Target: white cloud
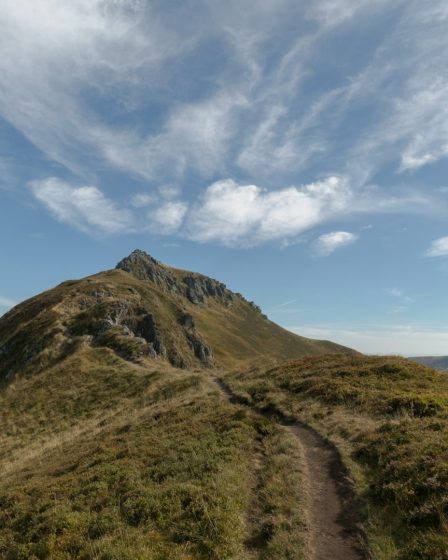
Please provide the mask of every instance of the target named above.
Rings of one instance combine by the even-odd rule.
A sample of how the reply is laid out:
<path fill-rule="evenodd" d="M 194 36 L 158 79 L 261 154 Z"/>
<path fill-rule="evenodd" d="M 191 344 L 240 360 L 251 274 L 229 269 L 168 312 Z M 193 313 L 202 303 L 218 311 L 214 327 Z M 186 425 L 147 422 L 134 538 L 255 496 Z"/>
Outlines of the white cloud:
<path fill-rule="evenodd" d="M 367 326 L 354 329 L 336 325 L 310 326 L 306 325 L 289 327 L 291 331 L 306 337 L 330 340 L 362 352 L 372 354 L 399 354 L 407 356 L 432 355 L 446 355 L 448 346 L 448 332 L 446 328 L 438 330 L 424 328 L 418 325 L 394 325 L 384 324 L 374 328 Z"/>
<path fill-rule="evenodd" d="M 241 247 L 249 247 L 276 240 L 289 244 L 297 241 L 298 235 L 320 224 L 355 213 L 422 211 L 430 207 L 430 201 L 419 195 L 410 194 L 396 197 L 388 197 L 373 187 L 355 190 L 344 177 L 332 176 L 300 187 L 292 187 L 274 190 L 267 190 L 253 184 L 243 185 L 231 179 L 218 181 L 206 188 L 202 196 L 196 204 L 191 207 L 186 220 L 186 228 L 181 232 L 191 239 L 200 242 L 217 242 L 228 246 Z M 322 236 L 314 244 L 315 251 L 322 256 L 328 255 L 338 248 L 356 241 L 357 235 L 342 231 L 336 231 Z"/>
<path fill-rule="evenodd" d="M 408 211 L 415 206 L 422 207 L 423 198 L 374 198 L 370 189 L 357 193 L 357 198 L 344 177 L 331 176 L 325 179 L 299 187 L 291 187 L 275 190 L 267 190 L 255 185 L 241 185 L 231 179 L 216 182 L 206 188 L 194 205 L 176 198 L 180 193 L 176 187 L 161 187 L 155 194 L 135 193 L 128 200 L 128 204 L 123 206 L 107 196 L 96 186 L 89 185 L 79 186 L 54 177 L 29 182 L 34 197 L 43 204 L 57 220 L 89 234 L 112 234 L 148 231 L 164 235 L 178 235 L 201 243 L 213 242 L 236 247 L 249 247 L 272 241 L 279 241 L 284 245 L 303 242 L 298 236 L 318 225 L 354 213 L 400 211 L 405 206 Z M 321 256 L 327 256 L 335 250 L 357 240 L 357 235 L 342 230 L 321 235 L 314 243 L 315 252 Z"/>
<path fill-rule="evenodd" d="M 51 177 L 44 180 L 30 182 L 30 187 L 34 196 L 46 207 L 57 220 L 87 233 L 98 233 L 110 234 L 128 232 L 133 230 L 133 221 L 132 214 L 127 210 L 119 209 L 114 202 L 108 199 L 96 186 L 85 186 L 75 187 L 66 182 L 56 178 Z"/>
<path fill-rule="evenodd" d="M 352 233 L 343 231 L 335 231 L 325 234 L 323 234 L 316 239 L 313 245 L 317 255 L 324 257 L 329 255 L 336 250 L 353 243 L 358 239 L 358 236 Z"/>
<path fill-rule="evenodd" d="M 136 208 L 140 208 L 148 206 L 152 204 L 156 201 L 156 197 L 154 195 L 146 193 L 136 193 L 131 196 L 130 201 L 131 205 Z"/>
<path fill-rule="evenodd" d="M 189 213 L 188 234 L 191 239 L 202 242 L 218 242 L 232 246 L 249 246 L 268 241 L 282 239 L 295 236 L 321 222 L 347 210 L 351 197 L 351 192 L 343 179 L 333 176 L 321 181 L 300 187 L 292 187 L 275 191 L 266 191 L 255 185 L 241 185 L 230 179 L 217 182 L 207 188 L 200 203 Z"/>
<path fill-rule="evenodd" d="M 216 3 L 187 0 L 166 12 L 161 4 L 134 0 L 3 0 L 0 12 L 0 113 L 51 160 L 57 161 L 83 177 L 82 184 L 98 184 L 96 174 L 111 167 L 153 182 L 154 201 L 144 192 L 128 197 L 135 212 L 154 203 L 154 225 L 167 232 L 182 231 L 184 220 L 188 225 L 187 236 L 200 242 L 215 241 L 234 246 L 251 245 L 272 240 L 291 241 L 302 232 L 335 217 L 355 212 L 395 212 L 418 207 L 418 193 L 386 196 L 384 188 L 366 189 L 370 179 L 389 160 L 400 161 L 400 170 L 410 172 L 448 155 L 448 81 L 445 71 L 448 47 L 445 37 L 448 13 L 445 0 L 435 0 L 430 5 L 412 0 L 358 0 L 319 0 L 309 3 L 281 0 Z M 103 197 L 108 215 L 120 216 L 115 227 L 107 217 L 95 225 L 92 215 L 79 203 L 60 202 L 64 189 L 46 205 L 58 219 L 84 230 L 110 232 L 129 230 L 130 214 L 111 201 L 105 186 L 75 188 L 78 198 L 89 195 L 93 206 Z M 360 56 L 333 55 L 334 71 L 328 72 L 328 50 L 335 39 L 342 53 L 354 30 L 384 22 L 393 11 L 389 32 L 373 34 Z M 198 177 L 235 177 L 235 183 L 224 179 L 211 185 L 188 213 L 162 206 L 164 201 L 177 201 L 181 193 L 162 185 L 194 184 Z M 331 195 L 313 190 L 313 185 L 329 184 L 327 179 L 300 187 L 278 188 L 299 183 L 298 177 L 316 177 L 328 175 L 343 176 Z M 291 21 L 297 21 L 297 39 L 284 31 Z M 216 55 L 217 64 L 210 64 L 209 51 Z"/>
<path fill-rule="evenodd" d="M 432 242 L 429 248 L 426 252 L 426 256 L 431 257 L 435 257 L 444 256 L 448 255 L 448 237 L 443 237 L 438 239 L 437 239 Z"/>
<path fill-rule="evenodd" d="M 180 54 L 184 56 L 200 38 L 200 34 L 183 35 L 181 39 L 176 32 L 168 28 L 147 3 L 133 0 L 3 0 L 0 15 L 0 46 L 2 53 L 0 60 L 1 87 L 0 92 L 0 113 L 50 158 L 82 174 L 101 158 L 128 171 L 147 176 L 153 160 L 164 150 L 149 140 L 147 134 L 138 132 L 130 127 L 119 127 L 108 122 L 107 115 L 97 109 L 105 102 L 111 103 L 115 113 L 124 114 L 141 106 L 141 97 L 162 87 L 165 81 L 161 75 L 163 63 Z M 129 162 L 120 156 L 120 149 Z"/>
<path fill-rule="evenodd" d="M 151 221 L 150 229 L 155 232 L 168 235 L 168 234 L 172 234 L 177 232 L 181 226 L 188 209 L 188 205 L 186 203 L 179 201 L 173 201 L 171 202 L 167 202 L 158 207 L 157 210 L 149 214 Z"/>
<path fill-rule="evenodd" d="M 354 2 L 351 0 L 318 0 L 311 3 L 307 11 L 307 16 L 323 23 L 330 27 L 340 24 L 352 18 L 358 13 L 368 8 L 372 9 L 385 3 L 385 0 L 358 0 Z"/>

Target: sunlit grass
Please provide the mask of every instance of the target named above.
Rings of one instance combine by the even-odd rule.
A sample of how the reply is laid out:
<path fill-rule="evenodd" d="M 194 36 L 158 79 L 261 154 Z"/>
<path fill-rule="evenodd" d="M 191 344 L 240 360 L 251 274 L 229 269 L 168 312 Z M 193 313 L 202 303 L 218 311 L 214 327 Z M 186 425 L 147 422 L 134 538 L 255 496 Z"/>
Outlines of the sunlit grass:
<path fill-rule="evenodd" d="M 260 407 L 270 406 L 312 425 L 336 444 L 355 479 L 357 488 L 364 500 L 366 517 L 365 528 L 369 536 L 372 557 L 378 560 L 446 560 L 448 553 L 448 376 L 397 357 L 366 357 L 358 355 L 307 358 L 272 368 L 266 371 L 258 368 L 229 375 L 226 380 L 236 392 L 250 403 Z"/>
<path fill-rule="evenodd" d="M 4 431 L 0 443 L 0 557 L 5 560 L 66 559 L 132 560 L 171 559 L 250 560 L 260 557 L 286 560 L 303 550 L 304 518 L 300 464 L 296 460 L 298 451 L 292 438 L 280 428 L 224 400 L 210 381 L 206 372 L 178 370 L 161 364 L 146 368 L 126 362 L 107 349 L 85 348 L 37 375 L 16 379 L 0 392 L 0 407 Z M 247 544 L 260 529 L 266 536 L 255 549 Z M 260 466 L 253 465 L 254 452 L 260 445 L 263 451 Z M 248 515 L 254 503 L 258 505 L 255 517 Z"/>

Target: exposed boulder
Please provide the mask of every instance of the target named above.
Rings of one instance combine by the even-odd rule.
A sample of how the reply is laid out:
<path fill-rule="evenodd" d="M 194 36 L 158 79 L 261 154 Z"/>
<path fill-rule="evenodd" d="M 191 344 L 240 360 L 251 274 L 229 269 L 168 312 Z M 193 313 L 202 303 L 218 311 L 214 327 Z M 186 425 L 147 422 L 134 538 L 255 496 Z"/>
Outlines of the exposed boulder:
<path fill-rule="evenodd" d="M 212 349 L 195 333 L 187 332 L 186 335 L 188 343 L 194 354 L 204 365 L 211 366 L 214 364 L 213 355 Z"/>
<path fill-rule="evenodd" d="M 194 330 L 195 328 L 195 322 L 193 316 L 187 313 L 184 313 L 181 318 L 180 320 L 180 324 L 186 329 L 190 329 Z"/>
<path fill-rule="evenodd" d="M 147 341 L 151 343 L 153 347 L 156 354 L 165 356 L 166 352 L 163 340 L 163 336 L 161 331 L 156 324 L 153 314 L 146 314 L 141 317 L 137 324 L 135 335 L 136 334 L 142 337 Z"/>
<path fill-rule="evenodd" d="M 191 277 L 185 277 L 184 282 L 186 285 L 186 296 L 190 302 L 197 305 L 205 303 L 204 293 L 203 292 L 195 278 Z"/>

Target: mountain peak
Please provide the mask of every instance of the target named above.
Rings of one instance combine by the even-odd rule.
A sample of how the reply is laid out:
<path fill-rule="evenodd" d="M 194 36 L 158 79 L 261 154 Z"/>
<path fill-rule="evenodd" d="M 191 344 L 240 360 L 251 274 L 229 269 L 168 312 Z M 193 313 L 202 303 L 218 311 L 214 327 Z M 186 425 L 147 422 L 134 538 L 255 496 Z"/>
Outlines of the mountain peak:
<path fill-rule="evenodd" d="M 119 262 L 115 270 L 102 272 L 84 279 L 65 282 L 55 288 L 19 304 L 0 320 L 0 382 L 11 379 L 18 372 L 40 371 L 73 353 L 107 348 L 126 360 L 135 361 L 158 359 L 168 362 L 177 367 L 188 367 L 222 365 L 231 366 L 258 358 L 280 359 L 296 358 L 306 354 L 320 354 L 330 352 L 344 352 L 349 350 L 334 344 L 304 339 L 283 329 L 268 320 L 254 303 L 229 290 L 223 283 L 198 273 L 172 268 L 161 263 L 143 251 L 137 250 Z"/>
<path fill-rule="evenodd" d="M 116 269 L 124 270 L 140 280 L 144 282 L 150 282 L 156 284 L 165 291 L 171 292 L 186 297 L 192 304 L 206 304 L 209 297 L 217 298 L 223 304 L 227 305 L 234 299 L 235 294 L 228 289 L 223 283 L 198 273 L 178 270 L 173 269 L 162 264 L 144 251 L 137 249 L 118 263 Z"/>
<path fill-rule="evenodd" d="M 151 264 L 152 266 L 162 264 L 149 254 L 141 249 L 134 249 L 128 256 L 124 258 L 116 265 L 116 269 L 121 269 L 125 270 L 139 265 L 143 266 Z"/>
<path fill-rule="evenodd" d="M 116 269 L 121 269 L 131 274 L 142 281 L 149 281 L 168 288 L 169 290 L 175 281 L 173 275 L 160 262 L 144 251 L 139 249 L 136 249 L 129 255 L 123 259 L 116 265 Z"/>

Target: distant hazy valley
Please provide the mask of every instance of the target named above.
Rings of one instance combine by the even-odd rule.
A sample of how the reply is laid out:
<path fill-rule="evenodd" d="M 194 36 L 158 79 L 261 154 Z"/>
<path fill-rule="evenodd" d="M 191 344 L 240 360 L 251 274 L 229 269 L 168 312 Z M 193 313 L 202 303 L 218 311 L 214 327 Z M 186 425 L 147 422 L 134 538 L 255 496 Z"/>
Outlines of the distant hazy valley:
<path fill-rule="evenodd" d="M 420 356 L 416 357 L 412 357 L 408 359 L 410 359 L 417 362 L 439 370 L 448 370 L 448 356 Z"/>

